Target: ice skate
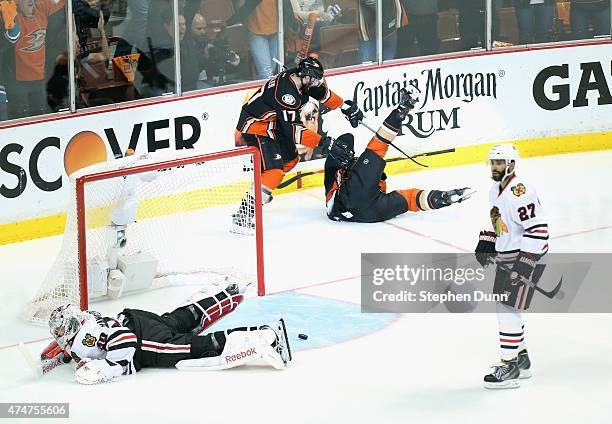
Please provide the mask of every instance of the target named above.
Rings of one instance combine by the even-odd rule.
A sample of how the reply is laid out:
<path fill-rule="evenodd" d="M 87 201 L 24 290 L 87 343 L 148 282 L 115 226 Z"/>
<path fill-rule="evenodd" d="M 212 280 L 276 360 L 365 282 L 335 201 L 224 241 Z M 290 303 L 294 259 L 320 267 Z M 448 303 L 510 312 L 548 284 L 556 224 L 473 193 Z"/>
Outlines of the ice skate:
<path fill-rule="evenodd" d="M 532 377 L 531 369 L 531 362 L 526 349 L 520 351 L 517 358 L 518 366 L 520 373 L 520 379 L 527 379 Z"/>
<path fill-rule="evenodd" d="M 492 389 L 519 388 L 520 384 L 519 379 L 520 371 L 519 371 L 517 359 L 516 358 L 508 361 L 502 360 L 500 364 L 494 364 L 492 372 L 484 376 L 484 384 L 485 388 Z"/>

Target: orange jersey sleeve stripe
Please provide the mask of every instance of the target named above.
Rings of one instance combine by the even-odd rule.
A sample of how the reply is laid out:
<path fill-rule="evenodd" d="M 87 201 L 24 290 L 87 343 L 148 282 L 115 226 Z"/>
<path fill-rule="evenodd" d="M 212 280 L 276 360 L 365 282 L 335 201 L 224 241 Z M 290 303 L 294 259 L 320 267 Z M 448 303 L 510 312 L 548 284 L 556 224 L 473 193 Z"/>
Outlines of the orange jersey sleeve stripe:
<path fill-rule="evenodd" d="M 330 98 L 323 102 L 325 106 L 333 110 L 337 108 L 343 104 L 343 99 L 330 90 L 329 92 L 330 94 Z"/>
<path fill-rule="evenodd" d="M 315 148 L 321 140 L 322 136 L 311 130 L 306 129 L 301 132 L 299 141 L 296 137 L 295 142 L 301 144 L 310 148 Z"/>
<path fill-rule="evenodd" d="M 389 145 L 380 140 L 376 137 L 373 137 L 370 141 L 367 146 L 367 149 L 370 149 L 382 158 L 384 158 L 384 157 L 387 152 Z"/>

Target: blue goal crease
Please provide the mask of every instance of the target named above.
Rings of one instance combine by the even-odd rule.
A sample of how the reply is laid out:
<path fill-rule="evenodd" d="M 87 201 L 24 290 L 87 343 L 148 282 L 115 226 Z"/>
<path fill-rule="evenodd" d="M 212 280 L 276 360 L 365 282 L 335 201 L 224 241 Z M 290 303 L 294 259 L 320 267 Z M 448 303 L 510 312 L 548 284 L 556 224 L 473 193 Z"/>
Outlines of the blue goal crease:
<path fill-rule="evenodd" d="M 286 324 L 290 344 L 293 351 L 297 351 L 328 346 L 343 342 L 373 333 L 385 327 L 396 318 L 396 314 L 390 313 L 362 313 L 359 305 L 335 299 L 316 297 L 293 292 L 286 292 L 267 296 L 246 299 L 235 311 L 210 327 L 209 331 L 216 331 L 236 327 L 269 324 L 275 324 L 279 318 L 283 318 Z M 298 339 L 298 334 L 304 334 L 308 336 L 307 340 Z"/>

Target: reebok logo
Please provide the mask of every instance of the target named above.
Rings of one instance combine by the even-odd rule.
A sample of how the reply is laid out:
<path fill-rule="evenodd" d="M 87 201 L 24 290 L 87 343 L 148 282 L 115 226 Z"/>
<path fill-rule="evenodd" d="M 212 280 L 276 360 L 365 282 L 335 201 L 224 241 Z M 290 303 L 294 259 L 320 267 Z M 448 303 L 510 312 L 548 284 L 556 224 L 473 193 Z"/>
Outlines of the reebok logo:
<path fill-rule="evenodd" d="M 254 347 L 250 348 L 246 351 L 241 351 L 240 353 L 233 355 L 226 356 L 225 359 L 226 362 L 233 362 L 237 360 L 245 358 L 249 356 L 256 355 L 257 353 Z"/>

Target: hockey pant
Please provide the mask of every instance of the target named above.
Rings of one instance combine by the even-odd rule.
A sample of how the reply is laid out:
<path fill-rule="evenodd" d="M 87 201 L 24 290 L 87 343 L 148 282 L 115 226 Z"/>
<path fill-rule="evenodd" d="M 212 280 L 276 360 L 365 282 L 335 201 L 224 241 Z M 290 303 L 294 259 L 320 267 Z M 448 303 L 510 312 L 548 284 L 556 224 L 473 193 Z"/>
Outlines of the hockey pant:
<path fill-rule="evenodd" d="M 200 336 L 194 336 L 191 332 L 199 323 L 187 308 L 179 308 L 172 312 L 160 315 L 147 311 L 132 309 L 125 309 L 122 313 L 125 317 L 123 322 L 125 326 L 131 329 L 138 338 L 138 343 L 134 358 L 134 363 L 137 371 L 142 368 L 153 367 L 173 367 L 179 360 L 216 356 L 221 353 L 225 340 L 224 332 L 220 331 Z"/>
<path fill-rule="evenodd" d="M 281 183 L 285 174 L 295 167 L 299 160 L 297 148 L 292 140 L 283 138 L 278 140 L 263 136 L 248 134 L 243 134 L 243 138 L 248 146 L 257 147 L 261 154 L 262 176 L 262 184 L 270 193 Z"/>

